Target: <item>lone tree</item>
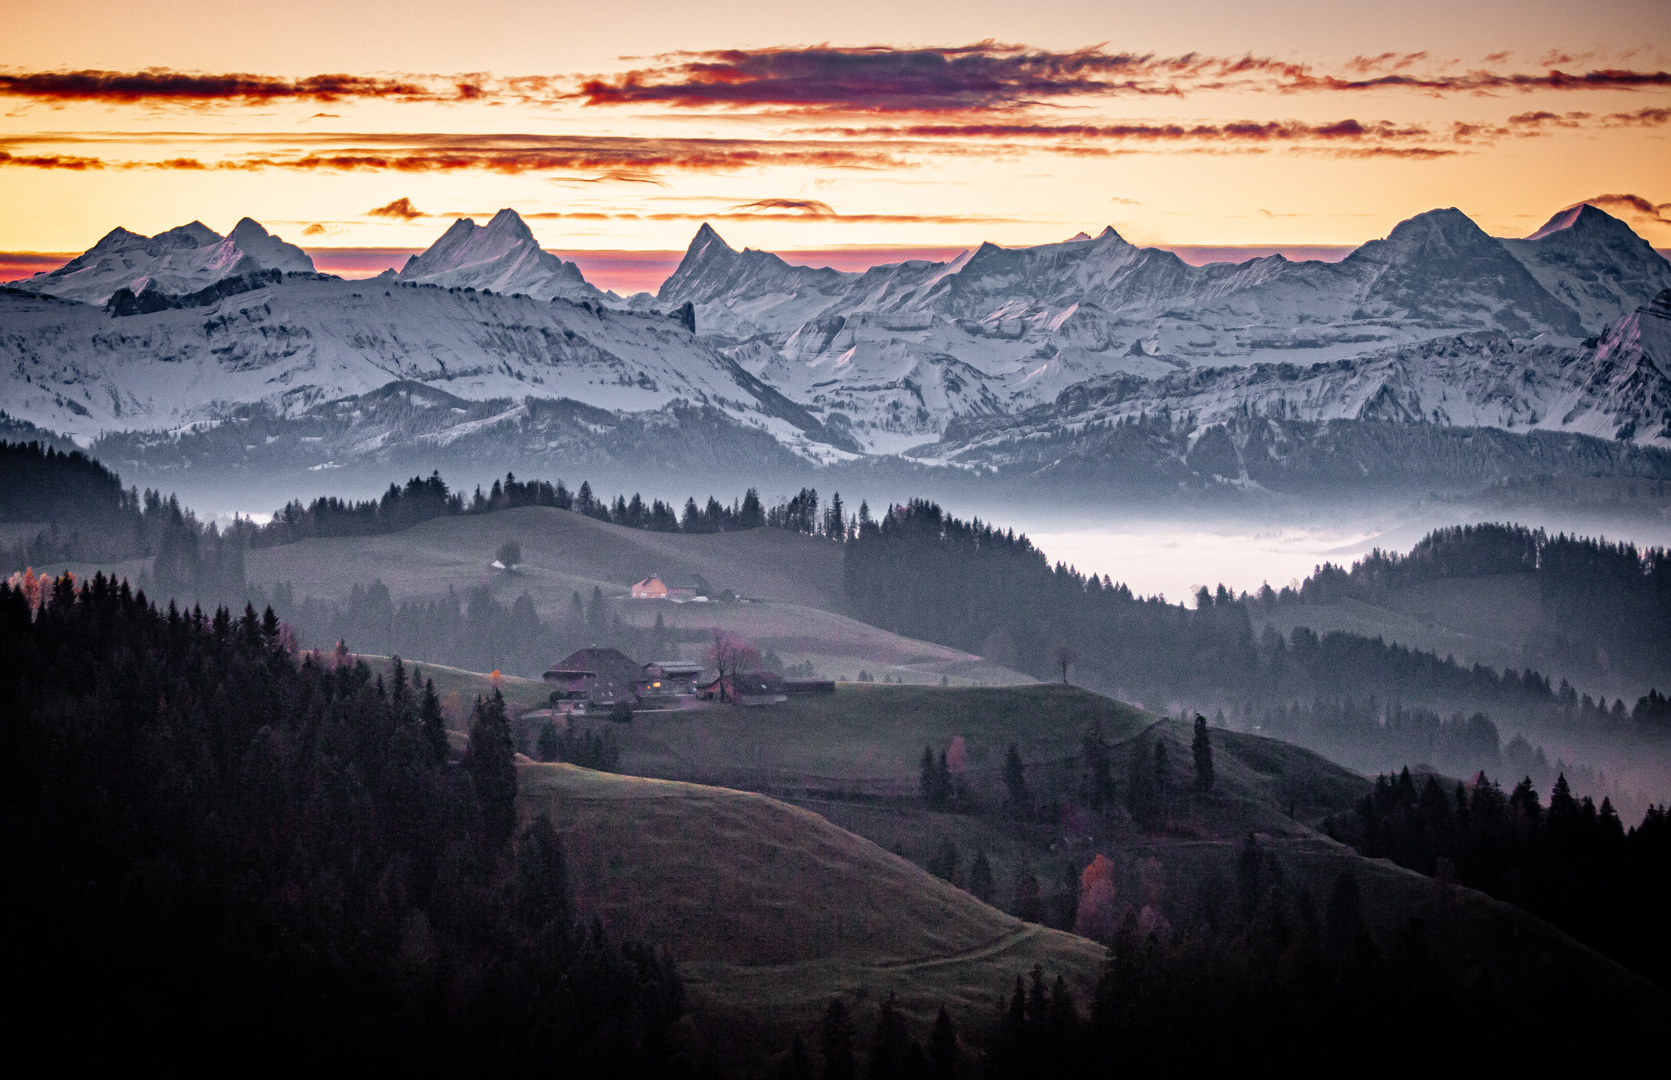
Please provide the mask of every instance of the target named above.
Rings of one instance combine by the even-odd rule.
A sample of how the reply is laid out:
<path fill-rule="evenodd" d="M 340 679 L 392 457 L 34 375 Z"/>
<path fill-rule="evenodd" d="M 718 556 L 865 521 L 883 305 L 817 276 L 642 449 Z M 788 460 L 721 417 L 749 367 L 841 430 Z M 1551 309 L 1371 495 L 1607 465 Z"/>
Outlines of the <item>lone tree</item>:
<path fill-rule="evenodd" d="M 1204 794 L 1212 789 L 1214 781 L 1214 771 L 1213 756 L 1207 721 L 1203 715 L 1197 714 L 1194 723 L 1194 737 L 1192 743 L 1192 751 L 1196 775 L 1196 790 Z"/>
<path fill-rule="evenodd" d="M 1068 670 L 1079 658 L 1076 652 L 1068 645 L 1064 643 L 1055 647 L 1053 654 L 1054 663 L 1061 671 L 1062 682 L 1065 686 L 1068 682 Z"/>
<path fill-rule="evenodd" d="M 717 670 L 720 696 L 721 701 L 734 700 L 729 690 L 729 683 L 736 675 L 753 669 L 761 662 L 760 652 L 737 635 L 715 628 L 706 656 L 706 662 Z"/>
<path fill-rule="evenodd" d="M 510 569 L 520 564 L 521 556 L 521 550 L 520 543 L 513 539 L 508 539 L 499 546 L 496 553 L 496 560 L 506 569 Z"/>
<path fill-rule="evenodd" d="M 968 891 L 984 903 L 991 903 L 995 890 L 995 882 L 990 863 L 984 849 L 979 849 L 969 872 Z"/>

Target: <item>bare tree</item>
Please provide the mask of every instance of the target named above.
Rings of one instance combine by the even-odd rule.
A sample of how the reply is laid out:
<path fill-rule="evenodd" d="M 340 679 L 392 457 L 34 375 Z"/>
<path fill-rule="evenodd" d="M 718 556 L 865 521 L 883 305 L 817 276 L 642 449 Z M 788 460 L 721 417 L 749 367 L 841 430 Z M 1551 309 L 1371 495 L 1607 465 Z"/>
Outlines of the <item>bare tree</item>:
<path fill-rule="evenodd" d="M 732 700 L 727 680 L 757 667 L 761 657 L 759 651 L 739 636 L 714 627 L 712 641 L 707 649 L 706 662 L 717 670 L 721 701 Z"/>
<path fill-rule="evenodd" d="M 1063 685 L 1068 684 L 1068 670 L 1079 658 L 1076 652 L 1067 643 L 1057 645 L 1053 653 L 1054 663 L 1061 671 Z"/>

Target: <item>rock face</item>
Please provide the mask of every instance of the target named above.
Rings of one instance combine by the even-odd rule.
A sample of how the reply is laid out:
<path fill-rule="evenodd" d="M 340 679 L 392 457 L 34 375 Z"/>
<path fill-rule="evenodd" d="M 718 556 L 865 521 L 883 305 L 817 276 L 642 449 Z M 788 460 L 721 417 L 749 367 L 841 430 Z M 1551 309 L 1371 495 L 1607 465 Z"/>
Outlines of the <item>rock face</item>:
<path fill-rule="evenodd" d="M 1369 242 L 1339 263 L 1292 262 L 1279 256 L 1193 268 L 1167 251 L 1134 247 L 1110 228 L 1095 236 L 1021 250 L 985 244 L 948 263 L 908 262 L 856 274 L 792 266 L 769 253 L 733 250 L 706 224 L 657 298 L 663 303 L 692 302 L 704 335 L 727 340 L 738 362 L 835 424 L 846 424 L 865 447 L 880 452 L 934 440 L 952 420 L 1027 409 L 1084 380 L 1125 374 L 1151 378 L 1179 370 L 1286 362 L 1302 365 L 1369 355 L 1470 332 L 1575 346 L 1671 284 L 1671 266 L 1619 220 L 1587 205 L 1564 212 L 1524 241 L 1493 239 L 1457 209 L 1434 210 L 1401 223 L 1385 239 Z"/>
<path fill-rule="evenodd" d="M 12 283 L 15 288 L 93 304 L 104 304 L 118 289 L 125 289 L 137 296 L 149 289 L 157 294 L 178 295 L 194 293 L 228 277 L 266 270 L 294 273 L 313 272 L 313 262 L 302 250 L 269 233 L 259 224 L 246 216 L 224 237 L 196 221 L 147 238 L 118 226 L 87 251 L 59 269 Z"/>
<path fill-rule="evenodd" d="M 274 417 L 297 416 L 320 404 L 372 393 L 394 382 L 432 386 L 464 401 L 558 399 L 619 413 L 649 413 L 672 406 L 711 407 L 739 425 L 766 432 L 794 452 L 840 457 L 811 416 L 710 348 L 673 319 L 561 302 L 401 285 L 383 279 L 348 281 L 317 275 L 264 278 L 252 275 L 241 280 L 252 288 L 191 305 L 118 313 L 10 290 L 0 292 L 0 400 L 12 417 L 83 437 L 122 431 L 174 432 L 219 423 L 243 406 L 259 405 Z M 359 437 L 379 444 L 400 432 L 366 430 Z"/>
<path fill-rule="evenodd" d="M 502 209 L 483 227 L 466 217 L 457 221 L 425 252 L 411 257 L 396 278 L 403 283 L 431 284 L 444 288 L 470 288 L 502 294 L 523 294 L 538 300 L 606 301 L 606 295 L 587 282 L 578 267 L 543 250 L 522 218 L 512 209 Z"/>

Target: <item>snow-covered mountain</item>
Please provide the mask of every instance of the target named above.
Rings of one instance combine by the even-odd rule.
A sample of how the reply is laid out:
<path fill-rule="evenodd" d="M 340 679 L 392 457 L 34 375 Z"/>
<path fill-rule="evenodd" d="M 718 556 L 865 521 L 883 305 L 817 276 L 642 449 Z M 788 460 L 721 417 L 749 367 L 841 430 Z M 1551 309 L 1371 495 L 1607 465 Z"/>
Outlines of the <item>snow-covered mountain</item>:
<path fill-rule="evenodd" d="M 1579 206 L 1522 240 L 1492 239 L 1455 209 L 1420 214 L 1336 264 L 1270 258 L 1192 268 L 1169 252 L 1130 245 L 1113 230 L 1029 249 L 982 245 L 949 262 L 911 261 L 854 273 L 792 265 L 772 253 L 732 249 L 706 224 L 659 295 L 624 302 L 587 284 L 577 268 L 541 250 L 517 213 L 505 209 L 483 228 L 463 219 L 398 274 L 351 282 L 312 273 L 306 256 L 247 219 L 224 239 L 197 223 L 146 239 L 118 229 L 65 268 L 0 291 L 0 408 L 17 420 L 151 457 L 191 432 L 204 467 L 263 454 L 201 435 L 222 425 L 267 424 L 265 460 L 391 460 L 396 451 L 464 453 L 488 461 L 497 445 L 535 462 L 572 453 L 626 465 L 638 443 L 658 463 L 683 439 L 710 461 L 761 459 L 759 439 L 810 464 L 907 453 L 895 466 L 1003 466 L 1050 447 L 1093 458 L 1107 433 L 1142 424 L 1170 469 L 1232 428 L 1251 440 L 1260 420 L 1289 425 L 1351 423 L 1583 435 L 1646 449 L 1671 446 L 1671 264 L 1605 212 Z"/>
<path fill-rule="evenodd" d="M 313 261 L 300 249 L 267 232 L 260 224 L 246 216 L 224 237 L 197 221 L 146 238 L 118 226 L 86 252 L 56 270 L 11 283 L 16 288 L 99 305 L 123 287 L 137 295 L 148 287 L 165 294 L 193 293 L 226 278 L 259 270 L 278 270 L 285 273 L 312 272 Z"/>
<path fill-rule="evenodd" d="M 1065 439 L 1160 418 L 1196 442 L 1217 428 L 1261 422 L 1371 421 L 1453 428 L 1493 428 L 1511 432 L 1543 431 L 1582 434 L 1614 442 L 1671 449 L 1671 288 L 1657 298 L 1611 325 L 1596 342 L 1577 345 L 1518 341 L 1500 333 L 1473 333 L 1429 340 L 1368 356 L 1310 364 L 1262 363 L 1236 368 L 1196 368 L 1150 379 L 1131 375 L 1104 376 L 1067 388 L 1053 403 L 1016 415 L 953 423 L 943 441 L 912 452 L 919 460 L 966 465 L 1008 462 L 1018 444 Z"/>
<path fill-rule="evenodd" d="M 1154 377 L 1170 371 L 1282 361 L 1305 363 L 1362 356 L 1470 331 L 1575 345 L 1671 284 L 1671 266 L 1624 224 L 1591 206 L 1562 213 L 1527 240 L 1493 239 L 1455 208 L 1418 215 L 1337 263 L 1292 262 L 1280 256 L 1193 268 L 1168 251 L 1131 246 L 1114 231 L 1033 248 L 1009 249 L 987 243 L 948 263 L 909 262 L 852 273 L 792 266 L 770 253 L 732 249 L 706 224 L 656 298 L 662 304 L 694 303 L 699 332 L 723 340 L 741 365 L 853 434 L 868 449 L 883 452 L 933 440 L 953 419 L 1026 409 L 1084 380 L 1118 374 Z"/>
<path fill-rule="evenodd" d="M 625 413 L 653 412 L 678 402 L 714 407 L 742 424 L 769 432 L 782 444 L 818 460 L 843 456 L 813 417 L 695 338 L 674 318 L 614 311 L 598 306 L 401 284 L 385 279 L 351 281 L 308 275 L 253 279 L 254 288 L 195 307 L 161 310 L 121 317 L 98 307 L 12 291 L 0 294 L 0 401 L 11 416 L 84 439 L 116 431 L 170 431 L 218 422 L 241 407 L 259 403 L 277 416 L 296 416 L 321 403 L 363 395 L 398 381 L 430 384 L 464 400 L 558 398 Z"/>
<path fill-rule="evenodd" d="M 411 257 L 396 277 L 400 282 L 436 285 L 443 288 L 472 288 L 506 294 L 523 294 L 538 300 L 615 300 L 587 282 L 578 267 L 543 250 L 522 218 L 511 208 L 499 210 L 486 226 L 479 226 L 470 218 L 459 219 L 425 252 Z"/>

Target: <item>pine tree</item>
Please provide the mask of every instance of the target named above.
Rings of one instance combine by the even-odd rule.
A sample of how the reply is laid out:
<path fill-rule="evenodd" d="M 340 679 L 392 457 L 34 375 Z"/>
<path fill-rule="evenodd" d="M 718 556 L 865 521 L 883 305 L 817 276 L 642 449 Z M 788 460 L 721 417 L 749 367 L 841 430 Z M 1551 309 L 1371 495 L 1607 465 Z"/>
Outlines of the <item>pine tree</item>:
<path fill-rule="evenodd" d="M 534 932 L 553 922 L 560 931 L 568 931 L 573 921 L 573 905 L 562 841 L 548 814 L 542 811 L 523 832 L 517 846 L 514 897 L 517 922 L 527 931 Z"/>
<path fill-rule="evenodd" d="M 426 742 L 429 747 L 433 760 L 438 763 L 446 761 L 450 747 L 440 702 L 436 694 L 432 679 L 426 679 L 424 692 L 420 708 L 420 725 Z"/>
<path fill-rule="evenodd" d="M 515 824 L 517 782 L 514 747 L 502 693 L 496 688 L 489 699 L 477 698 L 468 747 L 463 764 L 471 778 L 488 838 L 496 843 L 509 839 Z"/>
<path fill-rule="evenodd" d="M 905 1017 L 898 1008 L 895 994 L 891 991 L 879 1008 L 878 1021 L 872 1044 L 867 1075 L 872 1080 L 904 1080 L 911 1042 Z"/>
<path fill-rule="evenodd" d="M 854 1053 L 854 1027 L 847 1007 L 840 997 L 834 997 L 823 1015 L 820 1033 L 820 1048 L 825 1064 L 823 1075 L 825 1080 L 854 1080 L 858 1071 Z"/>
<path fill-rule="evenodd" d="M 984 903 L 990 903 L 995 891 L 995 884 L 990 864 L 984 849 L 978 850 L 969 874 L 969 892 Z"/>
<path fill-rule="evenodd" d="M 1011 742 L 1008 749 L 1003 773 L 1012 813 L 1025 814 L 1030 804 L 1026 785 L 1025 770 L 1016 742 Z"/>
<path fill-rule="evenodd" d="M 927 1074 L 930 1080 L 956 1080 L 961 1054 L 956 1034 L 946 1006 L 941 1004 L 929 1038 L 928 1051 L 929 1069 Z"/>
<path fill-rule="evenodd" d="M 930 808 L 935 808 L 938 788 L 936 763 L 931 747 L 925 744 L 924 750 L 919 763 L 919 789 L 926 805 Z"/>
<path fill-rule="evenodd" d="M 1198 714 L 1195 719 L 1192 747 L 1196 776 L 1196 791 L 1203 793 L 1211 791 L 1214 783 L 1214 772 L 1213 755 L 1206 718 Z"/>
<path fill-rule="evenodd" d="M 562 738 L 557 731 L 555 724 L 547 720 L 542 726 L 536 742 L 536 754 L 541 762 L 554 762 L 561 759 Z"/>

